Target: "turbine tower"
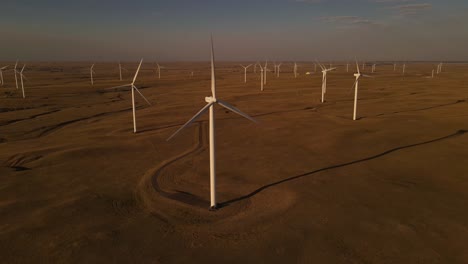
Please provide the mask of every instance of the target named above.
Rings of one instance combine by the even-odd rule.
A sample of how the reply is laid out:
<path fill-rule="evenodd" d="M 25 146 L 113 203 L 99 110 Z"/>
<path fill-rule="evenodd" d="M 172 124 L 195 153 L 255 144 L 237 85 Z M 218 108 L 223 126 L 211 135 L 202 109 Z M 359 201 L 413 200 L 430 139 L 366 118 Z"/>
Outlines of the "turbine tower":
<path fill-rule="evenodd" d="M 275 77 L 279 78 L 280 76 L 280 70 L 281 72 L 280 68 L 282 64 L 283 63 L 279 63 L 276 67 L 277 67 L 276 74 L 277 76 Z"/>
<path fill-rule="evenodd" d="M 138 132 L 137 131 L 136 124 L 136 117 L 135 98 L 135 93 L 133 92 L 137 91 L 140 95 L 148 104 L 148 105 L 152 105 L 151 104 L 143 95 L 138 89 L 135 85 L 135 82 L 137 78 L 139 72 L 143 61 L 143 59 L 141 59 L 140 63 L 134 76 L 132 83 L 124 85 L 113 87 L 108 89 L 115 89 L 119 88 L 130 87 L 131 88 L 132 104 L 133 123 L 134 133 Z"/>
<path fill-rule="evenodd" d="M 5 67 L 1 67 L 0 70 L 0 85 L 2 86 L 4 85 L 3 72 L 5 70 L 10 66 L 3 66 Z"/>
<path fill-rule="evenodd" d="M 297 74 L 298 66 L 296 62 L 294 62 L 294 71 L 293 69 L 294 73 L 294 77 L 297 78 Z"/>
<path fill-rule="evenodd" d="M 356 59 L 357 74 L 356 72 L 354 75 L 356 79 L 355 82 L 353 86 L 355 88 L 354 101 L 353 119 L 354 121 L 357 120 L 357 105 L 358 93 L 359 79 L 361 76 L 366 77 L 371 77 L 371 76 L 363 74 L 360 73 L 359 65 Z"/>
<path fill-rule="evenodd" d="M 211 89 L 212 95 L 209 97 L 205 97 L 206 105 L 196 114 L 172 135 L 166 140 L 172 139 L 176 135 L 182 130 L 186 127 L 191 124 L 207 111 L 209 111 L 209 139 L 210 161 L 210 210 L 217 210 L 216 189 L 216 177 L 215 142 L 215 114 L 214 109 L 215 103 L 229 110 L 254 122 L 257 122 L 252 118 L 238 109 L 224 101 L 217 99 L 216 94 L 216 87 L 215 70 L 214 55 L 213 40 L 211 37 Z"/>
<path fill-rule="evenodd" d="M 95 73 L 93 69 L 95 64 L 92 64 L 91 68 L 90 69 L 90 76 L 92 87 L 94 84 L 93 74 L 95 74 Z"/>
<path fill-rule="evenodd" d="M 14 67 L 14 73 L 16 88 L 16 89 L 20 88 L 18 86 L 17 74 L 17 70 L 18 60 L 17 60 Z"/>
<path fill-rule="evenodd" d="M 336 69 L 337 68 L 331 68 L 327 69 L 324 65 L 321 64 L 317 61 L 322 70 L 323 77 L 322 78 L 322 86 L 321 97 L 321 101 L 323 104 L 325 100 L 325 96 L 327 84 L 327 74 L 328 72 Z"/>
<path fill-rule="evenodd" d="M 21 83 L 22 91 L 23 98 L 25 98 L 25 96 L 24 83 L 23 78 L 26 79 L 26 78 L 23 73 L 26 66 L 26 64 L 24 64 L 21 71 L 19 72 L 20 78 Z"/>
<path fill-rule="evenodd" d="M 245 66 L 241 64 L 239 65 L 244 68 L 244 83 L 248 82 L 247 81 L 247 69 L 253 65 L 251 64 L 247 65 L 249 66 Z"/>

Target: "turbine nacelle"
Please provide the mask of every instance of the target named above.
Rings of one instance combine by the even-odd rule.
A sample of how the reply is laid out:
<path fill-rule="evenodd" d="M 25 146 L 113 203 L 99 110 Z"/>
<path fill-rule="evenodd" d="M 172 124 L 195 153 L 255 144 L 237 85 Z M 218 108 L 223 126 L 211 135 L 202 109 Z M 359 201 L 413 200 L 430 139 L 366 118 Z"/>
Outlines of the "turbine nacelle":
<path fill-rule="evenodd" d="M 205 102 L 209 103 L 207 104 L 212 104 L 217 103 L 217 99 L 211 96 L 207 97 L 205 97 Z"/>

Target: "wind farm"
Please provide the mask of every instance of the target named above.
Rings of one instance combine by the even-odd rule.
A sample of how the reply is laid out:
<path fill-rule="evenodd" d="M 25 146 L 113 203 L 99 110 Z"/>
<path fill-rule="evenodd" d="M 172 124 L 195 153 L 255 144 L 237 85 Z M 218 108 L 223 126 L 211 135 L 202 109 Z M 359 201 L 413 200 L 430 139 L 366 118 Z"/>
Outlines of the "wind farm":
<path fill-rule="evenodd" d="M 275 19 L 265 20 L 266 13 L 253 24 L 249 15 L 242 22 L 225 14 L 226 21 L 200 33 L 198 29 L 213 17 L 189 16 L 178 6 L 188 18 L 169 19 L 163 14 L 139 9 L 132 22 L 101 38 L 96 33 L 114 23 L 94 24 L 88 39 L 82 39 L 78 47 L 55 45 L 58 40 L 51 32 L 52 52 L 44 59 L 36 59 L 48 49 L 41 46 L 45 40 L 37 38 L 37 47 L 4 48 L 13 54 L 0 57 L 0 251 L 4 263 L 390 263 L 467 263 L 465 250 L 468 240 L 468 214 L 466 210 L 468 182 L 468 89 L 468 62 L 452 59 L 445 48 L 436 56 L 439 46 L 432 44 L 414 49 L 414 56 L 404 52 L 412 47 L 397 37 L 390 47 L 362 40 L 363 49 L 351 44 L 354 40 L 345 32 L 356 33 L 356 29 L 343 26 L 326 33 L 325 45 L 310 45 L 307 33 L 281 42 L 274 41 L 276 29 L 282 37 L 301 28 Z M 351 16 L 324 18 L 319 14 L 314 23 L 348 23 L 353 27 L 367 27 L 362 34 L 383 25 Z M 148 18 L 181 23 L 171 31 L 159 29 L 171 26 L 166 23 L 151 25 L 154 31 L 144 31 Z M 291 3 L 307 10 L 324 8 L 326 0 Z M 191 6 L 190 13 L 219 10 L 226 4 L 213 7 L 201 3 L 203 11 Z M 245 35 L 231 28 L 247 24 L 253 28 L 254 35 Z M 116 8 L 97 6 L 96 10 L 112 9 L 123 20 L 131 8 L 120 14 Z M 334 31 L 345 35 L 343 44 L 336 48 Z M 257 6 L 251 2 L 251 10 L 277 10 L 272 6 Z M 394 2 L 365 2 L 366 5 L 388 6 Z M 75 41 L 85 30 L 65 36 Z M 107 37 L 112 39 L 112 45 L 101 47 Z M 64 49 L 63 60 L 53 58 Z M 261 25 L 271 30 L 262 36 Z M 405 49 L 392 49 L 402 41 Z M 404 7 L 409 12 L 422 7 Z M 122 35 L 121 42 L 111 38 Z"/>

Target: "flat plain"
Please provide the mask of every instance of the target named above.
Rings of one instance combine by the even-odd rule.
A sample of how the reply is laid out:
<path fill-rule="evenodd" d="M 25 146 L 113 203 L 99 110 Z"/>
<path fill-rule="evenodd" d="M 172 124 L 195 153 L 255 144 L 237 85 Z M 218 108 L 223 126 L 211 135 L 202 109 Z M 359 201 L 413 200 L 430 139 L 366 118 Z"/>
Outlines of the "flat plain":
<path fill-rule="evenodd" d="M 217 63 L 217 97 L 229 102 L 258 120 L 256 124 L 221 108 L 216 109 L 217 171 L 219 210 L 209 211 L 209 164 L 206 115 L 171 141 L 165 140 L 205 104 L 204 97 L 210 95 L 210 63 L 166 63 L 158 80 L 151 64 L 145 64 L 136 84 L 153 105 L 148 105 L 137 96 L 137 134 L 133 133 L 130 90 L 107 88 L 131 82 L 137 63 L 125 63 L 124 81 L 118 81 L 117 63 L 98 63 L 95 67 L 95 86 L 90 86 L 89 63 L 31 63 L 25 71 L 26 100 L 15 87 L 13 72 L 4 72 L 5 84 L 0 90 L 0 253 L 3 263 L 358 263 L 468 263 L 468 225 L 468 64 L 445 64 L 443 72 L 430 79 L 433 63 L 409 63 L 404 76 L 390 64 L 378 65 L 374 78 L 361 78 L 358 105 L 358 121 L 352 121 L 354 66 L 347 72 L 343 63 L 337 64 L 338 70 L 328 73 L 328 85 L 325 103 L 320 103 L 321 72 L 305 75 L 305 71 L 313 71 L 313 63 L 299 63 L 299 77 L 294 79 L 291 64 L 284 64 L 279 79 L 269 74 L 265 90 L 261 93 L 259 74 L 249 69 L 247 85 L 243 83 L 243 69 L 236 63 Z"/>

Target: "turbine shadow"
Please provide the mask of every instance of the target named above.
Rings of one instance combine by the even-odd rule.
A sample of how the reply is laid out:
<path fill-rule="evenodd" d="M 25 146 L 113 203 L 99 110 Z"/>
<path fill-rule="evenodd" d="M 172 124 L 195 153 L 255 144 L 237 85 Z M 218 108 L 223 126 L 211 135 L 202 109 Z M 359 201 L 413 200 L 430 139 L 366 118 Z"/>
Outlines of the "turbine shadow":
<path fill-rule="evenodd" d="M 238 202 L 252 197 L 256 195 L 265 190 L 284 183 L 295 180 L 315 174 L 320 172 L 334 169 L 344 167 L 355 164 L 375 159 L 389 154 L 400 150 L 414 147 L 428 144 L 444 140 L 462 135 L 468 132 L 468 130 L 458 130 L 458 131 L 449 135 L 431 140 L 427 141 L 404 146 L 399 147 L 391 149 L 376 155 L 361 159 L 345 163 L 330 166 L 312 171 L 301 174 L 268 184 L 261 187 L 246 195 L 236 198 L 229 200 L 219 204 L 219 208 L 221 208 L 229 205 L 232 203 Z"/>

